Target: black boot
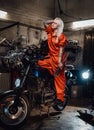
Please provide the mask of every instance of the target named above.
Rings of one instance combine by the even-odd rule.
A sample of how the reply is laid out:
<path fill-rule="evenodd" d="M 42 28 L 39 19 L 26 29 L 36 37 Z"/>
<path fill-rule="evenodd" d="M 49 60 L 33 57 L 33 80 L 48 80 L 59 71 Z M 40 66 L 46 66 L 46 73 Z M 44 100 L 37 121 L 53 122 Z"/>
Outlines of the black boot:
<path fill-rule="evenodd" d="M 57 111 L 62 111 L 63 110 L 65 105 L 64 106 L 64 102 L 59 99 L 56 99 L 54 103 L 53 108 Z"/>

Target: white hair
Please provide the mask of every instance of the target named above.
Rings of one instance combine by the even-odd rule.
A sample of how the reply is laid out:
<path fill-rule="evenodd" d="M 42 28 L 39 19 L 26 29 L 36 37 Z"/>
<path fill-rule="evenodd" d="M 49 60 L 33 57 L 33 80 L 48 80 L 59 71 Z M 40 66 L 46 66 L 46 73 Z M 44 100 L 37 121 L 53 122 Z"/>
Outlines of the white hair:
<path fill-rule="evenodd" d="M 57 36 L 60 36 L 61 33 L 63 33 L 64 25 L 64 23 L 62 19 L 57 17 L 54 19 L 55 24 L 56 22 L 58 26 L 57 31 Z"/>

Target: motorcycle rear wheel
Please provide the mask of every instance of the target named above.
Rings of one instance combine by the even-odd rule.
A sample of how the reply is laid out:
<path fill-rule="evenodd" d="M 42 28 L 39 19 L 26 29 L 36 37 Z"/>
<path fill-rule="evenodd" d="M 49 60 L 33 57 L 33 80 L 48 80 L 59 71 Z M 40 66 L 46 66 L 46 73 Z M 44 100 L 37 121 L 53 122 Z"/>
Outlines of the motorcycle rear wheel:
<path fill-rule="evenodd" d="M 24 96 L 19 97 L 20 100 L 19 101 L 20 103 L 14 106 L 13 103 L 14 105 L 14 100 L 16 95 L 14 94 L 10 94 L 8 95 L 3 97 L 0 101 L 0 121 L 3 126 L 8 128 L 12 128 L 22 126 L 30 114 L 29 103 L 26 97 Z"/>

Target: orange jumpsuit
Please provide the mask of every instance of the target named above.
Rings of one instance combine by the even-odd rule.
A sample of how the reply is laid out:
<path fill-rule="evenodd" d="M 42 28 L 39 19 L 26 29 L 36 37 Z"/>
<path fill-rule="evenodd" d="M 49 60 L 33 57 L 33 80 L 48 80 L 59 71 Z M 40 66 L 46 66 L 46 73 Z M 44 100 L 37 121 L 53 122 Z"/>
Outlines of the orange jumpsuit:
<path fill-rule="evenodd" d="M 48 26 L 46 29 L 47 34 L 48 38 L 48 42 L 49 52 L 48 54 L 50 58 L 48 59 L 40 60 L 38 61 L 38 65 L 44 68 L 47 68 L 53 76 L 56 71 L 58 67 L 58 63 L 59 53 L 60 46 L 61 46 L 65 47 L 66 43 L 66 38 L 64 34 L 61 34 L 59 38 L 58 42 L 56 42 L 56 36 L 53 36 L 53 31 L 51 27 L 52 26 Z M 64 66 L 63 68 L 59 74 L 54 78 L 54 82 L 55 86 L 57 99 L 61 99 L 59 100 L 64 101 L 64 94 L 66 83 L 66 78 L 64 73 L 65 69 L 65 68 Z M 64 64 L 65 67 L 65 65 L 66 53 L 64 52 L 63 54 L 62 61 Z"/>

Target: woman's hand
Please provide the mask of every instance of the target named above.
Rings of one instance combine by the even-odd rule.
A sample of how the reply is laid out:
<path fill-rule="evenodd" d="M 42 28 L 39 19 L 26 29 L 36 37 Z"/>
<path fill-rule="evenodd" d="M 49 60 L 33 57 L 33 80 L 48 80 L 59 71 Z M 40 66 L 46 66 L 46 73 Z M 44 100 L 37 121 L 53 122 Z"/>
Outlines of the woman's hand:
<path fill-rule="evenodd" d="M 51 58 L 50 57 L 49 53 L 48 55 L 45 56 L 45 59 Z"/>
<path fill-rule="evenodd" d="M 50 24 L 52 24 L 54 20 L 46 20 L 48 21 L 43 21 L 45 27 L 49 25 Z"/>
<path fill-rule="evenodd" d="M 60 62 L 59 61 L 58 66 L 61 70 L 63 68 L 63 64 L 64 63 Z"/>

